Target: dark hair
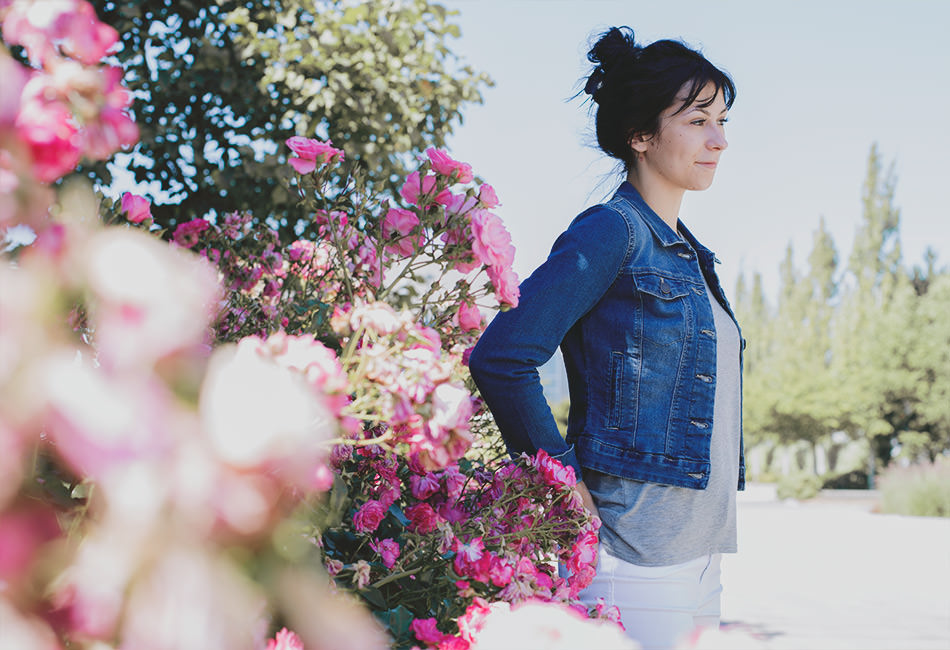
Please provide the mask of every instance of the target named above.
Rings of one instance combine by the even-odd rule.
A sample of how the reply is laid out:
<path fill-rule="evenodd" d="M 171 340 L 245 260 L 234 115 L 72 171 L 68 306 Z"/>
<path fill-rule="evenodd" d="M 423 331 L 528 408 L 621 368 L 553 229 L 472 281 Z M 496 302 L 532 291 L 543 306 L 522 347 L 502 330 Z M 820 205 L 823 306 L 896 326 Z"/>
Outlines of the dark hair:
<path fill-rule="evenodd" d="M 703 55 L 678 41 L 660 40 L 644 47 L 636 44 L 633 29 L 625 26 L 612 28 L 600 35 L 588 54 L 588 60 L 596 66 L 588 77 L 584 90 L 597 103 L 596 126 L 597 140 L 602 152 L 623 162 L 627 171 L 635 160 L 629 144 L 633 136 L 639 134 L 654 136 L 659 129 L 661 113 L 676 101 L 678 92 L 685 84 L 690 83 L 689 92 L 677 113 L 692 104 L 710 81 L 723 96 L 727 107 L 731 107 L 737 91 L 730 77 L 710 63 Z M 714 101 L 715 95 L 705 105 Z"/>

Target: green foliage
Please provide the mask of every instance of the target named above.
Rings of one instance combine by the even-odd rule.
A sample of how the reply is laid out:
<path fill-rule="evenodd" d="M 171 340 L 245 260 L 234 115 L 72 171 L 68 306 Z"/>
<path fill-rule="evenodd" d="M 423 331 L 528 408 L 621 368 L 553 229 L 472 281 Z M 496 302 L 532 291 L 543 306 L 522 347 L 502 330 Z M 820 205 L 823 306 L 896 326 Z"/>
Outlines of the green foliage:
<path fill-rule="evenodd" d="M 841 474 L 829 474 L 822 478 L 822 489 L 859 490 L 868 488 L 868 476 L 866 471 L 862 470 L 854 470 Z"/>
<path fill-rule="evenodd" d="M 290 175 L 282 142 L 291 135 L 329 138 L 385 186 L 404 173 L 408 154 L 443 144 L 469 102 L 481 102 L 481 88 L 492 83 L 488 77 L 460 63 L 446 42 L 460 33 L 443 6 L 427 1 L 355 3 L 338 0 L 218 0 L 210 2 L 159 0 L 98 0 L 93 2 L 101 18 L 120 32 L 122 48 L 116 56 L 125 71 L 125 83 L 136 95 L 135 111 L 142 138 L 129 165 L 138 181 L 156 181 L 172 194 L 177 205 L 152 205 L 155 222 L 165 227 L 211 213 L 251 210 L 257 219 L 276 225 L 285 243 L 309 224 L 286 189 Z M 112 178 L 103 164 L 84 170 L 105 186 Z"/>
<path fill-rule="evenodd" d="M 737 287 L 736 311 L 748 342 L 745 359 L 745 429 L 750 445 L 772 440 L 784 444 L 807 440 L 812 446 L 824 444 L 831 433 L 842 430 L 855 440 L 863 440 L 871 455 L 871 468 L 889 463 L 896 450 L 911 460 L 932 459 L 950 446 L 950 270 L 938 267 L 934 251 L 927 251 L 924 268 L 909 269 L 902 263 L 899 236 L 900 213 L 894 202 L 896 176 L 892 165 L 885 171 L 876 146 L 870 152 L 863 196 L 863 218 L 845 266 L 840 268 L 834 243 L 822 219 L 816 232 L 805 272 L 796 268 L 790 246 L 780 268 L 781 286 L 774 309 L 765 300 L 758 275 L 750 289 L 742 277 Z"/>
<path fill-rule="evenodd" d="M 822 486 L 822 479 L 812 473 L 794 473 L 781 478 L 778 483 L 776 492 L 778 499 L 787 499 L 806 500 L 817 496 Z"/>
<path fill-rule="evenodd" d="M 905 467 L 891 467 L 881 477 L 882 512 L 918 516 L 931 516 L 950 517 L 950 459 L 941 456 L 935 462 Z"/>

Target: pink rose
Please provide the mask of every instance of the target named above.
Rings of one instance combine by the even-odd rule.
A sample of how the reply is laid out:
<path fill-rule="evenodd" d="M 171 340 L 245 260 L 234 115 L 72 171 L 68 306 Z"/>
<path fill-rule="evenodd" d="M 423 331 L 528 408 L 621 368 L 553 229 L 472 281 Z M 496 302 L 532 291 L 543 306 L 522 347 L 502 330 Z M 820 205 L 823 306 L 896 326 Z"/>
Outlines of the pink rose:
<path fill-rule="evenodd" d="M 479 188 L 479 192 L 478 197 L 479 201 L 484 208 L 489 209 L 496 207 L 500 204 L 494 189 L 490 184 L 482 184 Z"/>
<path fill-rule="evenodd" d="M 410 519 L 409 529 L 414 532 L 424 534 L 431 532 L 436 528 L 441 519 L 440 517 L 428 503 L 417 503 L 406 509 L 405 514 Z"/>
<path fill-rule="evenodd" d="M 121 204 L 121 208 L 126 214 L 128 221 L 137 224 L 152 218 L 150 211 L 150 202 L 147 198 L 127 192 L 122 195 Z"/>
<path fill-rule="evenodd" d="M 408 235 L 420 222 L 418 217 L 413 211 L 400 208 L 391 208 L 387 213 L 383 221 L 382 228 L 384 237 L 388 238 L 395 233 L 402 235 Z"/>
<path fill-rule="evenodd" d="M 457 161 L 451 158 L 445 151 L 433 148 L 429 148 L 426 152 L 428 157 L 432 164 L 432 168 L 438 173 L 449 178 L 454 182 L 463 183 L 470 183 L 473 179 L 472 167 L 469 164 Z"/>
<path fill-rule="evenodd" d="M 481 329 L 482 322 L 482 318 L 480 310 L 476 305 L 464 302 L 459 306 L 458 316 L 459 326 L 464 330 L 474 330 Z"/>
<path fill-rule="evenodd" d="M 331 146 L 333 141 L 324 142 L 320 140 L 295 136 L 287 139 L 285 143 L 298 157 L 289 159 L 290 163 L 299 174 L 307 174 L 315 170 L 318 164 L 324 164 L 342 161 L 344 157 L 344 152 Z"/>
<path fill-rule="evenodd" d="M 302 640 L 293 632 L 283 628 L 277 634 L 275 638 L 268 641 L 266 650 L 305 650 Z"/>
<path fill-rule="evenodd" d="M 502 268 L 510 267 L 514 260 L 514 248 L 511 244 L 510 235 L 499 218 L 488 210 L 475 210 L 472 215 L 471 222 L 473 238 L 472 243 L 472 249 L 476 256 L 484 265 Z"/>
<path fill-rule="evenodd" d="M 509 268 L 499 271 L 494 267 L 489 267 L 487 272 L 495 290 L 495 296 L 501 305 L 507 305 L 513 308 L 517 307 L 520 295 L 517 275 Z"/>
<path fill-rule="evenodd" d="M 80 158 L 78 130 L 74 122 L 71 112 L 62 104 L 34 100 L 26 103 L 21 110 L 16 122 L 17 134 L 28 144 L 32 157 L 33 172 L 41 182 L 52 182 L 75 168 Z M 26 84 L 28 93 L 32 84 Z"/>
<path fill-rule="evenodd" d="M 441 486 L 440 482 L 431 472 L 427 472 L 424 476 L 414 475 L 410 476 L 411 493 L 416 499 L 425 500 L 440 490 Z"/>
<path fill-rule="evenodd" d="M 184 248 L 193 248 L 198 242 L 200 234 L 210 227 L 210 223 L 202 218 L 197 218 L 190 221 L 183 223 L 177 225 L 172 237 L 175 243 Z"/>
<path fill-rule="evenodd" d="M 436 176 L 428 174 L 423 178 L 421 178 L 419 172 L 417 171 L 410 173 L 406 181 L 400 190 L 400 195 L 410 204 L 422 207 L 424 203 L 427 204 L 432 201 L 445 205 L 452 200 L 452 194 L 448 189 L 444 189 L 428 201 L 423 202 L 422 199 L 432 193 L 436 186 Z"/>
<path fill-rule="evenodd" d="M 436 646 L 449 636 L 439 631 L 437 627 L 437 623 L 435 618 L 417 619 L 412 620 L 410 626 L 414 634 L 418 640 L 431 646 Z"/>
<path fill-rule="evenodd" d="M 369 546 L 382 557 L 383 563 L 386 567 L 391 569 L 394 565 L 400 554 L 401 549 L 398 543 L 392 539 L 388 538 L 380 541 L 372 540 Z"/>
<path fill-rule="evenodd" d="M 372 532 L 376 530 L 387 513 L 387 509 L 381 502 L 374 500 L 369 500 L 359 508 L 353 517 L 354 526 L 358 532 Z"/>
<path fill-rule="evenodd" d="M 557 460 L 551 457 L 541 448 L 537 453 L 532 463 L 542 476 L 547 484 L 556 487 L 563 485 L 573 487 L 577 482 L 573 467 L 569 466 L 565 466 Z"/>

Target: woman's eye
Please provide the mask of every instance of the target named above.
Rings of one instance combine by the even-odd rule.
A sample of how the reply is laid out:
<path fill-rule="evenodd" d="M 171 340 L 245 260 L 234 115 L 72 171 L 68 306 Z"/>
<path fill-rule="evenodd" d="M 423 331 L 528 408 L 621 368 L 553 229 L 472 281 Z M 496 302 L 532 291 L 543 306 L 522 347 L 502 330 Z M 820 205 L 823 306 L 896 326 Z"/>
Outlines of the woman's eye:
<path fill-rule="evenodd" d="M 705 124 L 705 119 L 696 119 L 698 120 L 694 120 L 690 123 L 693 125 L 701 126 Z"/>
<path fill-rule="evenodd" d="M 719 124 L 721 125 L 725 125 L 729 120 L 728 118 L 722 118 L 719 120 Z"/>

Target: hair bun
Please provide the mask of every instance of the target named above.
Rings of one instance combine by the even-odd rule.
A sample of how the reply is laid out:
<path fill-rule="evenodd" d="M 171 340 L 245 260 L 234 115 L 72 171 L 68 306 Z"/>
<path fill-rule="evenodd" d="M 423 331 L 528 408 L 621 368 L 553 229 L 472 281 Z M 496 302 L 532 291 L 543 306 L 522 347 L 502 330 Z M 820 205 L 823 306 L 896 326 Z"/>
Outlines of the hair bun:
<path fill-rule="evenodd" d="M 636 44 L 633 29 L 627 26 L 614 27 L 601 34 L 597 41 L 589 51 L 587 57 L 589 61 L 596 66 L 589 76 L 584 91 L 597 101 L 597 92 L 601 87 L 606 76 L 621 63 L 637 59 L 642 48 Z"/>

